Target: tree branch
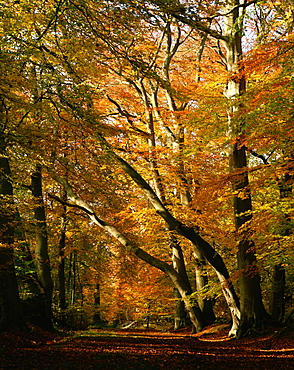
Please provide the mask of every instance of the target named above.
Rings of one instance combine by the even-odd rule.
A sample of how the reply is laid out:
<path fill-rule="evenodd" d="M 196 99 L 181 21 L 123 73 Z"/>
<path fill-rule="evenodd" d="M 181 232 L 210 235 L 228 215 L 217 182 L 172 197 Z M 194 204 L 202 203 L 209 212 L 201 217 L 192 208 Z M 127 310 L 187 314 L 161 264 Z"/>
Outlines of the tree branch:
<path fill-rule="evenodd" d="M 63 186 L 67 193 L 68 198 L 71 202 L 66 201 L 53 194 L 48 194 L 51 198 L 66 206 L 71 207 L 77 208 L 83 211 L 88 214 L 89 218 L 98 226 L 103 229 L 111 235 L 123 245 L 125 246 L 127 250 L 134 254 L 142 260 L 168 274 L 172 279 L 175 283 L 175 279 L 179 279 L 179 275 L 170 265 L 163 261 L 149 254 L 139 247 L 116 228 L 112 225 L 98 217 L 94 210 L 84 201 L 78 196 L 74 192 L 72 187 L 66 179 L 56 174 L 51 172 L 51 175 L 53 179 Z"/>

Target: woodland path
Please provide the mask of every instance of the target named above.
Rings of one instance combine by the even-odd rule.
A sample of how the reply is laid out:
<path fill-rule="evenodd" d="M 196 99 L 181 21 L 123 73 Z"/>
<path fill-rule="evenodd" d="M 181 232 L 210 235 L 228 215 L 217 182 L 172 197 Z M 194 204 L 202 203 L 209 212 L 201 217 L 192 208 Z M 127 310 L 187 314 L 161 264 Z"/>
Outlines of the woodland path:
<path fill-rule="evenodd" d="M 243 369 L 265 369 L 269 370 L 280 369 L 294 369 L 294 332 L 271 332 L 267 334 L 263 333 L 251 339 L 231 340 L 227 338 L 228 328 L 218 327 L 209 328 L 200 335 L 190 335 L 189 331 L 171 332 L 164 332 L 153 330 L 104 330 L 100 329 L 78 332 L 68 336 L 62 336 L 48 333 L 36 328 L 29 334 L 25 335 L 18 333 L 0 333 L 0 369 L 34 370 L 59 369 L 66 370 L 87 369 L 136 370 L 150 370 L 157 369 L 174 370 L 197 369 Z"/>

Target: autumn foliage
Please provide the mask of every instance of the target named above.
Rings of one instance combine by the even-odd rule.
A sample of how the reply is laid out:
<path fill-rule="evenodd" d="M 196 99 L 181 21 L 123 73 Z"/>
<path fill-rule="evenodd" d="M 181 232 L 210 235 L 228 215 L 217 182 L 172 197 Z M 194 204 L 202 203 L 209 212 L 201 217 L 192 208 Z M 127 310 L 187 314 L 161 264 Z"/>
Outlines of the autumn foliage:
<path fill-rule="evenodd" d="M 11 184 L 13 237 L 14 261 L 20 297 L 25 303 L 27 319 L 33 316 L 37 325 L 43 320 L 32 315 L 29 307 L 47 307 L 47 319 L 60 327 L 79 329 L 94 326 L 135 324 L 143 326 L 172 325 L 176 309 L 185 303 L 186 311 L 182 309 L 181 325 L 192 324 L 200 332 L 211 320 L 203 307 L 207 303 L 218 319 L 232 320 L 231 336 L 243 337 L 267 322 L 286 324 L 292 321 L 293 260 L 293 6 L 286 2 L 219 2 L 105 1 L 25 1 L 6 1 L 0 7 L 1 19 L 0 155 L 9 162 L 9 169 L 1 167 L 1 182 Z M 40 193 L 34 195 L 32 178 L 38 173 L 40 177 Z M 1 243 L 7 246 L 4 230 L 9 226 L 1 221 Z M 0 286 L 0 305 L 9 298 L 5 294 L 5 288 Z M 44 212 L 44 219 L 36 217 L 41 208 Z M 1 186 L 1 199 L 8 196 Z"/>

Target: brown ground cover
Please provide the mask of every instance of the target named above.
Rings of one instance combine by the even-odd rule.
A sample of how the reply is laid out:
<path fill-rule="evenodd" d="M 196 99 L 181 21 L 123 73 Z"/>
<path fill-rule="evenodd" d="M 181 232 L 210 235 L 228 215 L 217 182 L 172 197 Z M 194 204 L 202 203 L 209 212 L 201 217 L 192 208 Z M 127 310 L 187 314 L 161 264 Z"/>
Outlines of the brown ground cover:
<path fill-rule="evenodd" d="M 269 370 L 280 369 L 294 369 L 294 332 L 289 330 L 276 330 L 272 329 L 266 333 L 257 333 L 254 338 L 246 338 L 239 340 L 231 340 L 227 338 L 228 328 L 223 325 L 210 327 L 200 334 L 190 335 L 188 330 L 178 331 L 139 330 L 131 329 L 126 330 L 96 329 L 75 333 L 71 335 L 59 335 L 46 332 L 34 327 L 31 333 L 25 334 L 17 332 L 0 334 L 0 369 L 27 369 L 31 370 L 62 369 L 103 369 L 148 370 L 157 369 L 174 370 L 197 369 L 265 369 Z"/>

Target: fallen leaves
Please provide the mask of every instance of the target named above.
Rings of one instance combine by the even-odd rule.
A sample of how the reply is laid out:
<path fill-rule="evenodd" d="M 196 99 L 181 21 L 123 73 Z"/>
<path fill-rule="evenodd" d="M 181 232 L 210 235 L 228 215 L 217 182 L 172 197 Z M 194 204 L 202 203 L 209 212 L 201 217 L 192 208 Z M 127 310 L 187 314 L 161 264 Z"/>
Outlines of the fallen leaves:
<path fill-rule="evenodd" d="M 179 370 L 192 369 L 227 369 L 231 367 L 246 369 L 281 369 L 294 368 L 294 337 L 292 332 L 286 335 L 276 332 L 259 335 L 254 338 L 246 338 L 239 340 L 228 340 L 227 335 L 228 328 L 221 326 L 212 326 L 202 333 L 195 335 L 190 335 L 189 330 L 160 332 L 162 331 L 133 329 L 123 330 L 106 330 L 98 329 L 76 333 L 72 335 L 59 335 L 45 332 L 35 328 L 29 335 L 18 332 L 0 334 L 0 369 L 8 369 L 13 368 L 34 370 L 45 369 L 110 369 L 114 370 L 119 369 L 144 369 L 148 370 L 157 369 Z"/>

